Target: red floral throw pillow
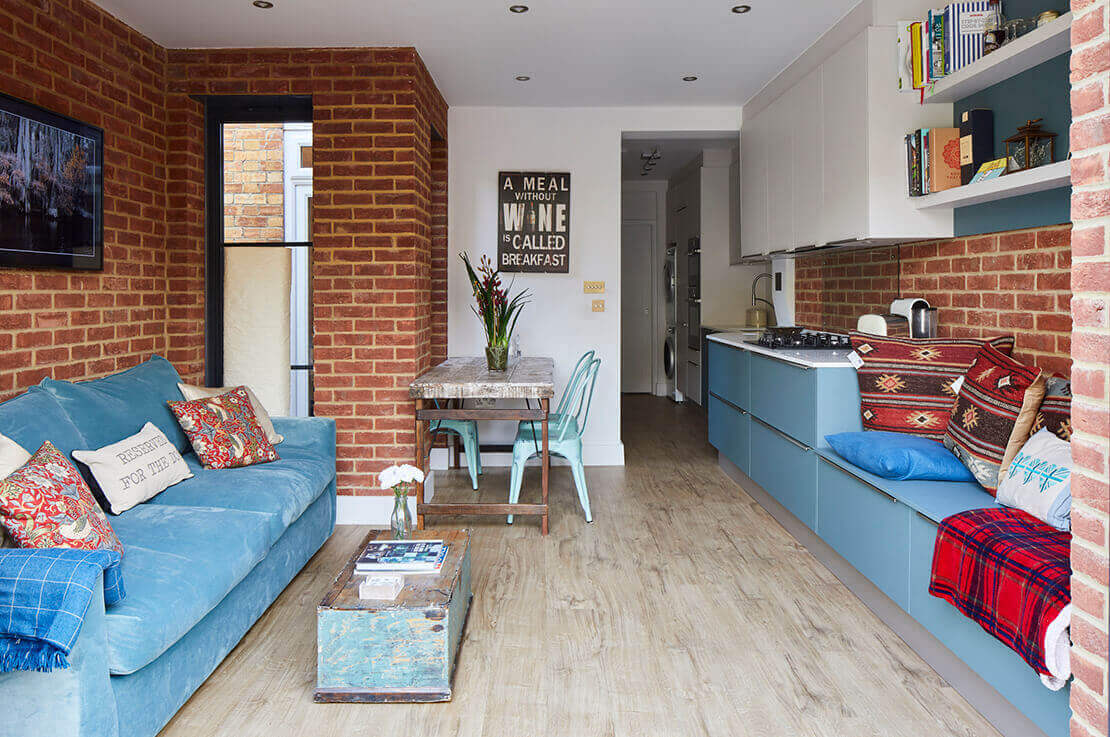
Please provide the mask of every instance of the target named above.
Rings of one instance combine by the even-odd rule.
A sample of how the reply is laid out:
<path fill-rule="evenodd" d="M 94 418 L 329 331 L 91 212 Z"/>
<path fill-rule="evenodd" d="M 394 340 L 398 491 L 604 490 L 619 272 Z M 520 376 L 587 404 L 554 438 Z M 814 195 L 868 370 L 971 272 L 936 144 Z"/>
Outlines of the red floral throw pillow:
<path fill-rule="evenodd" d="M 1014 457 L 1029 437 L 1037 412 L 1045 393 L 1045 381 L 1039 369 L 1023 365 L 989 346 L 984 346 L 967 372 L 959 391 L 943 441 L 971 471 L 981 485 L 993 494 Z"/>
<path fill-rule="evenodd" d="M 45 442 L 26 464 L 0 482 L 0 522 L 17 544 L 25 548 L 69 548 L 85 550 L 108 549 L 123 553 L 123 547 L 81 475 L 69 460 L 49 442 Z"/>
<path fill-rule="evenodd" d="M 212 469 L 222 469 L 246 466 L 278 460 L 278 455 L 257 420 L 245 388 L 239 387 L 225 394 L 191 401 L 173 401 L 167 402 L 189 439 L 195 452 L 205 466 Z"/>
<path fill-rule="evenodd" d="M 865 429 L 906 433 L 936 440 L 943 439 L 956 393 L 952 387 L 972 363 L 981 347 L 988 344 L 1006 355 L 1012 353 L 1014 337 L 1001 337 L 988 340 L 942 338 L 932 339 L 914 339 L 879 336 L 853 331 L 850 336 L 852 346 L 864 363 L 857 370 L 860 391 L 862 424 Z"/>
<path fill-rule="evenodd" d="M 1035 419 L 1031 434 L 1045 427 L 1061 439 L 1070 442 L 1072 430 L 1071 425 L 1071 401 L 1072 397 L 1070 381 L 1061 377 L 1048 376 L 1045 383 L 1045 395 Z"/>

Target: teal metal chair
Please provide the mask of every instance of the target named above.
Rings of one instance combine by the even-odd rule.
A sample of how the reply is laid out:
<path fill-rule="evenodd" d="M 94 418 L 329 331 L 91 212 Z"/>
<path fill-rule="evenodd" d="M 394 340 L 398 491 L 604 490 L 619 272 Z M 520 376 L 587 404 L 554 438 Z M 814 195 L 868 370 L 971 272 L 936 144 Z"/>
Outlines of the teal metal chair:
<path fill-rule="evenodd" d="M 563 412 L 549 417 L 549 454 L 565 458 L 569 462 L 581 506 L 587 522 L 592 522 L 592 517 L 582 458 L 582 438 L 588 418 L 598 371 L 601 360 L 592 357 L 581 361 L 571 379 L 559 405 Z M 521 421 L 519 425 L 513 448 L 509 501 L 514 504 L 518 502 L 526 463 L 531 457 L 542 454 L 542 427 L 531 421 Z M 507 522 L 512 525 L 513 515 L 508 515 Z"/>
<path fill-rule="evenodd" d="M 472 482 L 472 489 L 478 491 L 478 475 L 482 474 L 479 439 L 477 422 L 473 420 L 438 420 L 430 423 L 429 433 L 451 433 L 459 436 L 463 445 L 467 468 Z M 437 400 L 436 407 L 440 405 Z"/>

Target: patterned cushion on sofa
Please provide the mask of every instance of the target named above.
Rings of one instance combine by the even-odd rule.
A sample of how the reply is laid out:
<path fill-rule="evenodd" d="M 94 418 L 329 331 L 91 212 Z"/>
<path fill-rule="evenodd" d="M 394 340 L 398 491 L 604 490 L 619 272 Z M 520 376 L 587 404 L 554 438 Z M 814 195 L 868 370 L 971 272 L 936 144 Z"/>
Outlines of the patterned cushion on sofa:
<path fill-rule="evenodd" d="M 993 494 L 1014 457 L 1028 439 L 1037 411 L 1045 394 L 1045 381 L 1039 369 L 1023 365 L 989 346 L 984 346 L 967 372 L 954 403 L 943 443 L 965 463 L 982 486 Z"/>
<path fill-rule="evenodd" d="M 207 468 L 218 469 L 234 468 L 278 460 L 278 455 L 257 420 L 245 387 L 239 387 L 225 394 L 189 401 L 172 401 L 168 403 L 188 437 L 194 451 Z"/>
<path fill-rule="evenodd" d="M 1035 419 L 1032 432 L 1036 432 L 1042 428 L 1046 428 L 1062 440 L 1070 441 L 1071 433 L 1071 390 L 1070 381 L 1061 377 L 1048 376 L 1045 383 L 1045 395 Z"/>
<path fill-rule="evenodd" d="M 1013 350 L 1014 337 L 999 337 L 988 340 L 943 338 L 935 339 L 916 339 L 888 337 L 851 332 L 851 344 L 864 363 L 857 370 L 860 391 L 862 424 L 865 429 L 907 433 L 936 440 L 943 439 L 956 393 L 951 387 L 966 371 L 983 345 L 988 344 L 1007 355 Z"/>
<path fill-rule="evenodd" d="M 48 548 L 59 547 L 85 550 L 108 549 L 123 553 L 123 548 L 106 517 L 95 500 L 81 475 L 69 460 L 49 442 L 45 442 L 25 465 L 0 482 L 0 521 L 20 548 Z"/>

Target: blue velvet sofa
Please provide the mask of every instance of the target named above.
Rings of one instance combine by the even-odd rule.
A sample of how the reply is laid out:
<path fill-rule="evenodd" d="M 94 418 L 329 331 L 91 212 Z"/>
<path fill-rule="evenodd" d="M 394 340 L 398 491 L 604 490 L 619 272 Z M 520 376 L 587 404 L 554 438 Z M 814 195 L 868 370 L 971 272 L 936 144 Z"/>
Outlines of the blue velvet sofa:
<path fill-rule="evenodd" d="M 122 566 L 127 598 L 106 610 L 99 589 L 91 604 L 68 668 L 51 673 L 23 672 L 0 674 L 0 700 L 5 705 L 0 734 L 33 737 L 154 737 L 198 688 L 334 531 L 336 507 L 336 453 L 334 420 L 275 418 L 275 429 L 286 438 L 277 448 L 280 461 L 240 469 L 204 470 L 165 402 L 181 399 L 176 369 L 156 356 L 132 369 L 94 381 L 75 383 L 49 380 L 0 405 L 0 431 L 32 452 L 47 439 L 68 455 L 75 449 L 100 447 L 137 432 L 147 420 L 156 423 L 185 455 L 194 477 L 174 486 L 153 499 L 109 520 L 125 548 Z"/>

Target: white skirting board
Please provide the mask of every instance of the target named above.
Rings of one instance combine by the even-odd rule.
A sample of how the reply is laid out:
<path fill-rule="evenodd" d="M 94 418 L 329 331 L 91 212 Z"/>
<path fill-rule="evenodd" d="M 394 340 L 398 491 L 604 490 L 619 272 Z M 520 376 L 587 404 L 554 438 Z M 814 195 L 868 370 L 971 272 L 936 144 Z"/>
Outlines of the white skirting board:
<path fill-rule="evenodd" d="M 583 458 L 585 466 L 624 466 L 624 443 L 586 443 L 583 448 Z M 487 452 L 480 453 L 483 467 L 508 467 L 512 463 L 512 452 Z M 433 448 L 430 458 L 432 470 L 447 470 L 450 456 L 447 448 Z M 552 455 L 551 460 L 552 466 L 567 465 L 565 459 Z M 465 455 L 461 453 L 460 458 L 461 469 L 466 467 Z M 539 457 L 530 460 L 528 465 L 539 465 Z"/>
<path fill-rule="evenodd" d="M 394 496 L 360 496 L 338 495 L 337 500 L 337 524 L 350 525 L 367 525 L 381 527 L 389 527 L 394 504 Z M 425 501 L 429 503 L 434 496 L 434 472 L 428 475 L 425 485 Z M 407 501 L 415 525 L 416 511 L 416 496 L 410 495 Z"/>

